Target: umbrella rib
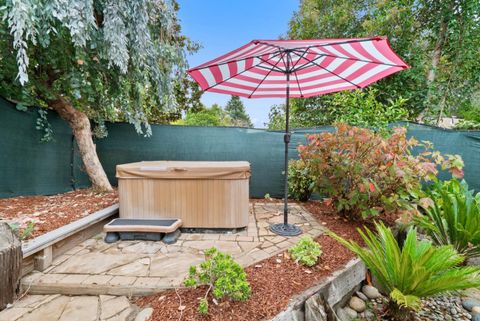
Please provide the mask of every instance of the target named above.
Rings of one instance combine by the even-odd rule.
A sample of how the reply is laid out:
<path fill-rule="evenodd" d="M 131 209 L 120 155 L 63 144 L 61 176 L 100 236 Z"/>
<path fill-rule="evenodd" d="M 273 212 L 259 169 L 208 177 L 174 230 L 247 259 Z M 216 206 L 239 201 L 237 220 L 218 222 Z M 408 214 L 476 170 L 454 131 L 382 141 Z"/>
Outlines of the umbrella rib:
<path fill-rule="evenodd" d="M 260 63 L 264 62 L 262 60 L 261 62 L 246 69 L 219 82 L 212 85 L 207 88 L 203 90 L 205 91 L 209 91 L 208 90 L 225 82 L 231 79 L 232 78 L 242 74 L 243 73 L 252 69 L 252 68 L 259 67 Z M 277 55 L 278 54 L 274 55 L 277 56 Z"/>
<path fill-rule="evenodd" d="M 252 96 L 257 90 L 266 79 L 272 71 L 273 71 L 280 61 L 281 60 L 282 60 L 285 54 L 283 54 L 278 60 L 274 66 L 272 66 L 272 67 L 265 76 L 258 84 L 251 94 L 250 94 L 248 98 L 251 98 Z"/>
<path fill-rule="evenodd" d="M 259 59 L 263 62 L 271 66 L 277 71 L 282 73 L 286 72 L 276 66 L 278 65 L 278 60 L 277 63 L 275 65 L 267 61 L 262 58 L 259 57 L 258 59 Z M 270 59 L 277 57 L 275 56 L 271 58 Z M 283 53 L 282 51 L 281 53 Z"/>
<path fill-rule="evenodd" d="M 306 50 L 297 49 L 293 49 L 294 52 L 299 51 L 301 51 L 311 53 L 317 55 L 322 55 L 328 57 L 341 59 L 357 61 L 361 62 L 370 63 L 395 67 L 405 68 L 405 66 L 397 65 L 395 64 L 385 63 L 378 61 L 367 60 L 355 58 L 345 57 L 336 56 L 323 53 L 318 53 L 307 50 L 309 49 L 307 46 Z"/>
<path fill-rule="evenodd" d="M 318 67 L 341 79 L 357 87 L 357 88 L 361 88 L 360 86 L 339 75 L 318 64 L 314 61 L 307 58 L 304 58 L 308 61 L 312 63 Z"/>
<path fill-rule="evenodd" d="M 300 96 L 302 99 L 303 95 L 299 82 L 298 77 L 296 73 L 297 72 L 293 72 L 293 73 L 295 76 L 298 88 L 300 93 Z"/>
<path fill-rule="evenodd" d="M 271 44 L 266 42 L 260 41 L 254 41 L 254 44 L 260 44 L 272 47 L 278 49 L 282 51 L 285 51 L 287 48 L 280 46 Z"/>
<path fill-rule="evenodd" d="M 300 58 L 296 61 L 296 63 L 292 66 L 292 70 L 294 70 L 297 65 L 307 52 L 306 50 L 304 51 L 303 51 L 301 55 L 300 55 L 294 51 L 292 52 L 296 55 L 298 55 L 296 56 Z"/>
<path fill-rule="evenodd" d="M 225 62 L 214 64 L 207 65 L 202 67 L 196 67 L 189 70 L 190 71 L 195 71 L 213 67 L 215 66 L 219 66 L 224 65 L 229 63 L 233 63 L 245 60 L 252 58 L 255 58 L 262 59 L 261 56 L 265 55 L 263 54 L 260 55 L 250 56 L 243 58 L 239 59 L 231 60 Z M 284 51 L 280 51 L 276 52 L 268 53 L 274 55 L 269 59 L 271 59 L 277 56 L 283 52 Z"/>
<path fill-rule="evenodd" d="M 308 64 L 312 63 L 312 64 L 316 61 L 324 57 L 324 55 L 318 54 L 320 55 L 314 58 L 315 59 L 310 60 L 306 58 L 303 59 L 309 60 L 309 62 L 305 64 L 304 64 L 296 69 L 293 70 L 293 72 L 296 72 L 307 68 L 313 66 Z"/>

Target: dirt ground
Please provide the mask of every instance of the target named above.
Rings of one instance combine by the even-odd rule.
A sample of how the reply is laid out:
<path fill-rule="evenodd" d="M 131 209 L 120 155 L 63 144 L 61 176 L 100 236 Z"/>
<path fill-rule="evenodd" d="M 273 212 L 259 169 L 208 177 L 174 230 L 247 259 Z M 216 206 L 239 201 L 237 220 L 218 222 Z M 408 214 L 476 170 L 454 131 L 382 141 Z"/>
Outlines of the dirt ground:
<path fill-rule="evenodd" d="M 20 231 L 20 235 L 24 235 L 26 239 L 33 238 L 72 222 L 84 217 L 101 209 L 105 208 L 118 202 L 118 196 L 116 191 L 105 193 L 100 193 L 96 192 L 91 189 L 82 189 L 74 191 L 50 196 L 22 196 L 11 198 L 0 199 L 0 219 L 9 221 L 19 226 Z M 32 229 L 31 233 L 23 232 L 30 228 Z"/>

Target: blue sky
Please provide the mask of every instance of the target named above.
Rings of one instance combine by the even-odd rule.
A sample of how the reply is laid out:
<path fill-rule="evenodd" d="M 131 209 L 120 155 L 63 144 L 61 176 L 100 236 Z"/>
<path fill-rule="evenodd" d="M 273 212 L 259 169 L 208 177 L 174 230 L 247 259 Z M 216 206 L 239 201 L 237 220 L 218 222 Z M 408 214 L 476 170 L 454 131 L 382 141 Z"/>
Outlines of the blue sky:
<path fill-rule="evenodd" d="M 193 67 L 212 59 L 239 47 L 254 39 L 276 39 L 285 34 L 288 29 L 288 23 L 293 13 L 299 6 L 299 0 L 178 0 L 180 7 L 178 14 L 184 34 L 201 44 L 202 48 L 196 53 L 188 57 L 189 65 Z M 251 99 L 241 98 L 255 127 L 264 127 L 264 123 L 268 121 L 268 113 L 271 105 L 283 103 L 284 99 Z M 231 96 L 215 93 L 204 93 L 201 100 L 205 105 L 210 106 L 214 103 L 224 106 Z"/>

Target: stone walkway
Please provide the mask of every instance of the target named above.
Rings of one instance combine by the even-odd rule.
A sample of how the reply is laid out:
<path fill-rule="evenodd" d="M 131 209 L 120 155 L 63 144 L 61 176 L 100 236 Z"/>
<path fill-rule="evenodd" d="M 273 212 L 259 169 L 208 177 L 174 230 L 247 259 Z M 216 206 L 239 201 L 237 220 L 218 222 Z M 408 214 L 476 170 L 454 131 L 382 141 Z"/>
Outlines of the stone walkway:
<path fill-rule="evenodd" d="M 136 306 L 131 304 L 128 298 L 124 296 L 110 296 L 106 295 L 94 296 L 75 296 L 71 297 L 62 295 L 29 295 L 15 303 L 14 307 L 5 310 L 0 313 L 0 321 L 95 321 L 99 320 L 112 321 L 145 321 L 152 314 L 153 310 L 149 308 L 141 310 Z"/>
<path fill-rule="evenodd" d="M 53 265 L 43 272 L 33 272 L 22 279 L 22 289 L 29 289 L 29 293 L 38 294 L 99 295 L 147 295 L 169 288 L 181 286 L 190 266 L 198 264 L 204 259 L 203 251 L 213 246 L 224 252 L 231 254 L 242 266 L 248 266 L 285 250 L 297 242 L 301 236 L 288 238 L 272 234 L 267 227 L 272 223 L 283 222 L 282 205 L 278 203 L 259 203 L 250 205 L 250 214 L 248 228 L 235 234 L 215 234 L 183 233 L 175 245 L 166 245 L 162 242 L 136 241 L 122 241 L 107 245 L 103 240 L 103 235 L 87 240 L 54 260 Z M 305 235 L 317 236 L 323 232 L 322 226 L 313 219 L 310 214 L 299 205 L 293 203 L 290 207 L 289 222 L 300 225 Z"/>

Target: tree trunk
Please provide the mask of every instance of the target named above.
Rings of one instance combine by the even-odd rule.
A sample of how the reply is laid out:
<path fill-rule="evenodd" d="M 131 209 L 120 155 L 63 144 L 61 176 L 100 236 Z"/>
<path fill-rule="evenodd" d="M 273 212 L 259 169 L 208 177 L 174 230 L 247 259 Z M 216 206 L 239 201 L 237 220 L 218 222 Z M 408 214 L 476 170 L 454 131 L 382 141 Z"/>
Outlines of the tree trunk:
<path fill-rule="evenodd" d="M 442 55 L 443 47 L 445 43 L 449 21 L 444 16 L 442 11 L 442 13 L 437 40 L 432 54 L 431 65 L 427 75 L 427 87 L 428 85 L 427 99 L 426 100 L 428 105 L 430 103 L 432 95 L 432 90 L 433 84 L 436 78 L 436 72 Z M 418 118 L 420 121 L 423 119 L 426 109 L 424 109 L 420 114 Z M 453 9 L 454 1 L 451 0 L 448 13 Z"/>
<path fill-rule="evenodd" d="M 443 20 L 442 21 L 440 25 L 438 37 L 432 56 L 431 67 L 429 71 L 427 76 L 427 80 L 430 86 L 435 80 L 436 74 L 436 70 L 438 66 L 442 53 L 443 46 L 445 42 L 447 29 L 447 21 Z"/>
<path fill-rule="evenodd" d="M 90 122 L 86 114 L 74 108 L 68 100 L 61 96 L 57 96 L 57 99 L 50 101 L 49 106 L 57 112 L 70 126 L 77 143 L 84 166 L 92 184 L 92 187 L 100 191 L 111 191 L 112 187 L 100 162 L 97 154 L 95 145 L 93 141 Z"/>
<path fill-rule="evenodd" d="M 7 223 L 0 222 L 0 310 L 4 309 L 8 304 L 12 304 L 18 292 L 21 275 L 22 257 L 21 243 Z"/>

